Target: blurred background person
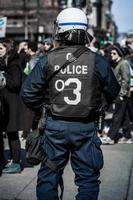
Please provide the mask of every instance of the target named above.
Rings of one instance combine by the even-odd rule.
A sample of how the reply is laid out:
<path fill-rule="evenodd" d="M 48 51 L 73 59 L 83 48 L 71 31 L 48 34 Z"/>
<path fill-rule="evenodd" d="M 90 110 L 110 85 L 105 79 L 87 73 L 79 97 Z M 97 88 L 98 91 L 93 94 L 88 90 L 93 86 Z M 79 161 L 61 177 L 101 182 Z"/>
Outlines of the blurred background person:
<path fill-rule="evenodd" d="M 29 75 L 29 74 L 35 66 L 37 62 L 39 59 L 39 54 L 37 54 L 38 46 L 37 42 L 35 42 L 29 41 L 27 46 L 27 50 L 26 54 L 28 55 L 29 59 L 27 63 L 26 64 L 26 68 L 25 66 L 24 73 L 27 75 L 25 76 Z"/>
<path fill-rule="evenodd" d="M 126 59 L 127 59 L 129 63 L 130 75 L 130 88 L 129 93 L 128 108 L 129 112 L 130 120 L 132 124 L 132 130 L 133 128 L 133 49 L 129 48 L 125 48 L 126 50 Z"/>
<path fill-rule="evenodd" d="M 112 122 L 110 126 L 109 132 L 107 137 L 103 138 L 103 143 L 113 144 L 118 142 L 121 143 L 125 142 L 128 143 L 132 143 L 130 126 L 130 122 L 128 108 L 128 99 L 129 89 L 130 77 L 129 64 L 127 60 L 122 58 L 124 57 L 124 54 L 123 49 L 119 45 L 115 45 L 111 47 L 111 56 L 113 67 L 112 65 L 114 73 L 121 87 L 121 89 L 118 96 L 115 101 L 115 107 L 113 111 L 113 115 Z M 119 131 L 122 126 L 123 131 L 122 132 L 122 136 L 120 136 Z"/>
<path fill-rule="evenodd" d="M 22 69 L 24 69 L 26 67 L 26 63 L 29 61 L 29 57 L 27 53 L 28 47 L 28 41 L 23 41 L 19 43 L 18 46 L 18 50 L 17 50 L 21 64 Z"/>
<path fill-rule="evenodd" d="M 36 63 L 38 58 L 37 55 L 37 44 L 36 42 L 26 41 L 24 42 L 20 42 L 18 50 L 20 62 L 21 62 L 22 72 L 22 81 L 23 83 L 31 71 L 34 67 Z M 20 102 L 19 116 L 20 120 L 19 121 L 19 125 L 21 132 L 21 136 L 23 140 L 26 139 L 27 135 L 29 134 L 32 129 L 34 116 L 34 112 L 27 108 L 23 102 L 21 98 L 20 99 L 19 104 Z"/>
<path fill-rule="evenodd" d="M 27 44 L 27 52 L 26 52 L 29 57 L 29 61 L 28 61 L 24 70 L 25 75 L 28 76 L 36 65 L 39 60 L 41 56 L 43 56 L 38 50 L 38 43 L 34 41 L 29 41 Z M 25 108 L 29 110 L 30 118 L 28 118 L 28 124 L 29 122 L 31 129 L 30 127 L 31 131 L 36 129 L 38 125 L 38 121 L 40 117 L 40 113 L 36 113 L 32 111 L 27 108 Z M 23 136 L 25 138 L 27 137 L 28 133 L 29 131 L 30 133 L 30 129 L 28 132 L 24 131 Z M 25 111 L 24 116 L 26 113 Z M 26 107 L 25 104 L 24 107 Z"/>
<path fill-rule="evenodd" d="M 43 42 L 44 52 L 46 53 L 50 51 L 50 49 L 51 51 L 54 46 L 53 39 L 50 37 L 46 38 L 45 38 Z"/>
<path fill-rule="evenodd" d="M 3 127 L 3 117 L 4 113 L 3 106 L 3 98 L 1 94 L 1 90 L 5 87 L 6 83 L 6 80 L 4 76 L 3 77 L 3 73 L 4 72 L 0 71 L 0 176 L 2 175 L 2 171 L 4 167 L 6 164 L 6 162 L 4 156 L 4 148 L 3 135 L 3 131 L 2 133 Z M 5 55 L 6 51 L 6 47 L 2 45 L 4 44 L 0 43 L 0 67 L 2 67 L 3 63 L 3 58 Z"/>
<path fill-rule="evenodd" d="M 19 94 L 21 86 L 22 80 L 22 74 L 21 67 L 18 54 L 13 40 L 9 39 L 1 39 L 0 42 L 1 47 L 5 50 L 1 58 L 0 70 L 5 78 L 6 82 L 5 87 L 0 91 L 3 99 L 4 114 L 4 118 L 1 122 L 3 126 L 1 131 L 6 131 L 8 138 L 9 147 L 10 153 L 10 159 L 12 159 L 12 163 L 11 161 L 3 170 L 3 173 L 19 173 L 21 172 L 20 159 L 20 154 L 21 150 L 19 136 L 18 132 L 19 130 L 19 103 L 18 105 L 19 99 Z"/>

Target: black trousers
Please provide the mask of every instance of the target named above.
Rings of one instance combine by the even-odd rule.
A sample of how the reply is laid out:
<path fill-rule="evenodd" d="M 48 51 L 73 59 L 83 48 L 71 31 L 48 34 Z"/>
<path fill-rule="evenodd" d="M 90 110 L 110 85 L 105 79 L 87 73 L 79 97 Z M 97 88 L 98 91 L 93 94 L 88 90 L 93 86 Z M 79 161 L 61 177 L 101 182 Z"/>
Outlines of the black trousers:
<path fill-rule="evenodd" d="M 0 132 L 0 167 L 3 167 L 5 163 L 4 152 L 4 148 L 3 135 L 1 130 Z"/>
<path fill-rule="evenodd" d="M 19 163 L 20 161 L 21 148 L 18 132 L 16 131 L 12 132 L 7 132 L 9 146 L 10 152 L 10 158 L 12 158 L 14 164 L 15 163 Z"/>
<path fill-rule="evenodd" d="M 127 138 L 127 139 L 131 138 L 130 127 L 129 111 L 128 108 L 128 98 L 123 99 L 125 100 L 119 100 L 121 99 L 117 98 L 115 104 L 115 109 L 113 115 L 112 124 L 108 133 L 108 136 L 113 140 L 116 142 L 117 142 L 120 136 L 118 132 L 121 127 L 123 130 L 123 136 Z"/>
<path fill-rule="evenodd" d="M 128 108 L 130 120 L 133 124 L 133 96 L 132 96 L 128 98 Z"/>

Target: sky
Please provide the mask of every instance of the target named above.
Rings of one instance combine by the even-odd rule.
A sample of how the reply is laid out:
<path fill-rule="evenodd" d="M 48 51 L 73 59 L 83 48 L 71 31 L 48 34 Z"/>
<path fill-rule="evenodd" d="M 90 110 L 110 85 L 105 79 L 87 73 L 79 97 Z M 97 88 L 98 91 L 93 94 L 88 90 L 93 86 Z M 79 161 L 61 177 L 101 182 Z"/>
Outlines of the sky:
<path fill-rule="evenodd" d="M 112 11 L 113 16 L 114 14 L 114 19 L 118 28 L 119 33 L 124 32 L 133 31 L 133 0 L 113 0 Z"/>

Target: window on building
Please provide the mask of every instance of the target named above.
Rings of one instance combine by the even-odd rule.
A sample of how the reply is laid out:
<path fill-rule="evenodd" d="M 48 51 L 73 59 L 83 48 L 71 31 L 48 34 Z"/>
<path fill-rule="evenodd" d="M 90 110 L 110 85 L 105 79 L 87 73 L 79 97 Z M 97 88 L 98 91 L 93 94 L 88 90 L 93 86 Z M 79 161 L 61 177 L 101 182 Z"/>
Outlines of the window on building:
<path fill-rule="evenodd" d="M 58 0 L 58 3 L 59 7 L 63 9 L 63 8 L 70 7 L 79 7 L 80 8 L 85 7 L 86 3 L 86 0 Z"/>

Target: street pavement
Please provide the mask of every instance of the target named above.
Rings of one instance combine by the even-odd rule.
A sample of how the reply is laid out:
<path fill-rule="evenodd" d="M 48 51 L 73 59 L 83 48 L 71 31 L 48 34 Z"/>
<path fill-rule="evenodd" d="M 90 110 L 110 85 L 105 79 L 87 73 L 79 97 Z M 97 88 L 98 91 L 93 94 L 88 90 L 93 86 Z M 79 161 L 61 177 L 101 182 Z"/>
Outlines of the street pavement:
<path fill-rule="evenodd" d="M 104 166 L 101 172 L 101 178 L 100 176 L 101 184 L 99 198 L 99 200 L 133 200 L 133 144 L 116 144 L 114 145 L 102 145 L 102 148 L 104 156 Z M 21 174 L 3 174 L 0 178 L 0 200 L 36 200 L 36 179 L 39 166 L 34 167 L 28 166 L 25 160 L 25 154 L 24 143 L 22 140 L 22 162 L 24 166 L 24 169 Z M 74 175 L 70 166 L 70 163 L 66 167 L 64 174 L 64 181 L 65 187 L 64 196 L 63 200 L 74 200 L 74 197 L 78 189 L 74 185 Z M 5 141 L 5 146 L 7 147 L 7 141 Z M 5 152 L 8 153 L 8 147 Z"/>

